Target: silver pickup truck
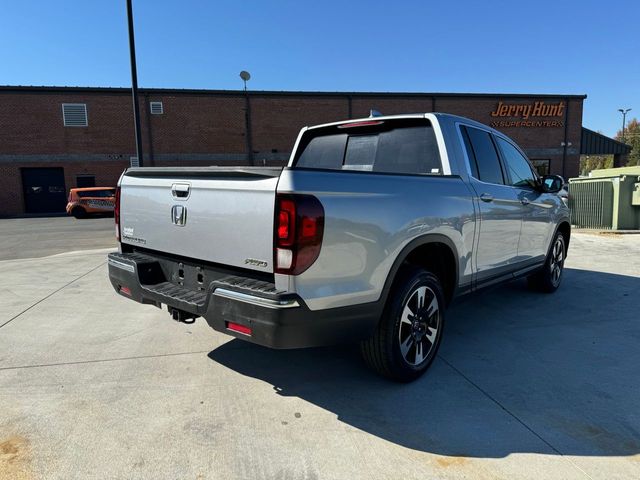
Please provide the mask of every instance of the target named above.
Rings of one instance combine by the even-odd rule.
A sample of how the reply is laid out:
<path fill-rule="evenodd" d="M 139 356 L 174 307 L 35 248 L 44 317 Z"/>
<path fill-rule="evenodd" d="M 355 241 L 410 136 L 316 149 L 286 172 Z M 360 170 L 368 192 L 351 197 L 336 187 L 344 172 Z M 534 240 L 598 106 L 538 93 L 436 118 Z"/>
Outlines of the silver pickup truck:
<path fill-rule="evenodd" d="M 539 177 L 520 148 L 504 134 L 469 119 L 446 114 L 432 113 L 394 116 L 381 116 L 302 128 L 286 168 L 249 167 L 131 168 L 122 175 L 117 191 L 116 230 L 120 248 L 108 258 L 110 280 L 117 293 L 138 302 L 166 307 L 176 321 L 191 321 L 202 315 L 214 330 L 272 348 L 296 348 L 358 341 L 366 363 L 380 374 L 399 381 L 411 381 L 423 373 L 433 361 L 442 338 L 446 307 L 455 297 L 524 275 L 532 287 L 550 293 L 559 287 L 570 236 L 569 210 L 557 195 L 564 182 L 560 176 Z"/>

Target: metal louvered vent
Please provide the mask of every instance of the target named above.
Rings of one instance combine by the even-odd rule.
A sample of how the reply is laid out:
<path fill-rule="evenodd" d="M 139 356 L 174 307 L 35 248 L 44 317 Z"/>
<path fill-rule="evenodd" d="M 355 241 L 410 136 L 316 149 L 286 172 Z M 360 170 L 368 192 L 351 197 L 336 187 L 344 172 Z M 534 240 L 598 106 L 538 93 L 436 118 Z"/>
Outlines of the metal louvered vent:
<path fill-rule="evenodd" d="M 84 127 L 88 126 L 87 111 L 86 104 L 71 104 L 63 103 L 62 107 L 64 126 L 80 127 Z"/>
<path fill-rule="evenodd" d="M 163 103 L 161 102 L 150 102 L 150 110 L 151 114 L 163 114 Z"/>

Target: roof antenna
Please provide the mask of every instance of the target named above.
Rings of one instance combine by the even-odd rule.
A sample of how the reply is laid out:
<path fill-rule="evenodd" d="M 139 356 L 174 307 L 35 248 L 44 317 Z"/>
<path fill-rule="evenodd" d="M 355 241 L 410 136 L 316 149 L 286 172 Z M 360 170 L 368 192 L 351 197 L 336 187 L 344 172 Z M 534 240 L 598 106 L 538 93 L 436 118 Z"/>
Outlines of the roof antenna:
<path fill-rule="evenodd" d="M 383 114 L 377 110 L 371 108 L 369 117 L 371 118 L 375 117 L 379 117 L 383 116 Z"/>

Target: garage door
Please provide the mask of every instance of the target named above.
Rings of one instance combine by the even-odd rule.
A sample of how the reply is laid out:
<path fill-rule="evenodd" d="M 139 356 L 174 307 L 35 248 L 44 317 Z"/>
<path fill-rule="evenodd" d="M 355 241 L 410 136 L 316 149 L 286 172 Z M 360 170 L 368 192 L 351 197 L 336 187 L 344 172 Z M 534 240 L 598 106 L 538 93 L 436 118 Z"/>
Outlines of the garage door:
<path fill-rule="evenodd" d="M 55 213 L 64 212 L 67 203 L 63 168 L 21 168 L 26 213 Z"/>

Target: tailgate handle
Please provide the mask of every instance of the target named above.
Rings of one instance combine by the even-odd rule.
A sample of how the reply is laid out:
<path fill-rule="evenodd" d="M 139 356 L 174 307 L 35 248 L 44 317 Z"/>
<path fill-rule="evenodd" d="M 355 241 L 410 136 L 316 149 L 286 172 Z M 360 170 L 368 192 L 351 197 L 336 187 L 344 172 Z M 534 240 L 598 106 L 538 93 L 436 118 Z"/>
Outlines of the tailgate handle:
<path fill-rule="evenodd" d="M 190 191 L 190 185 L 188 184 L 182 184 L 176 183 L 172 185 L 171 189 L 173 197 L 176 198 L 185 199 L 189 197 Z"/>

